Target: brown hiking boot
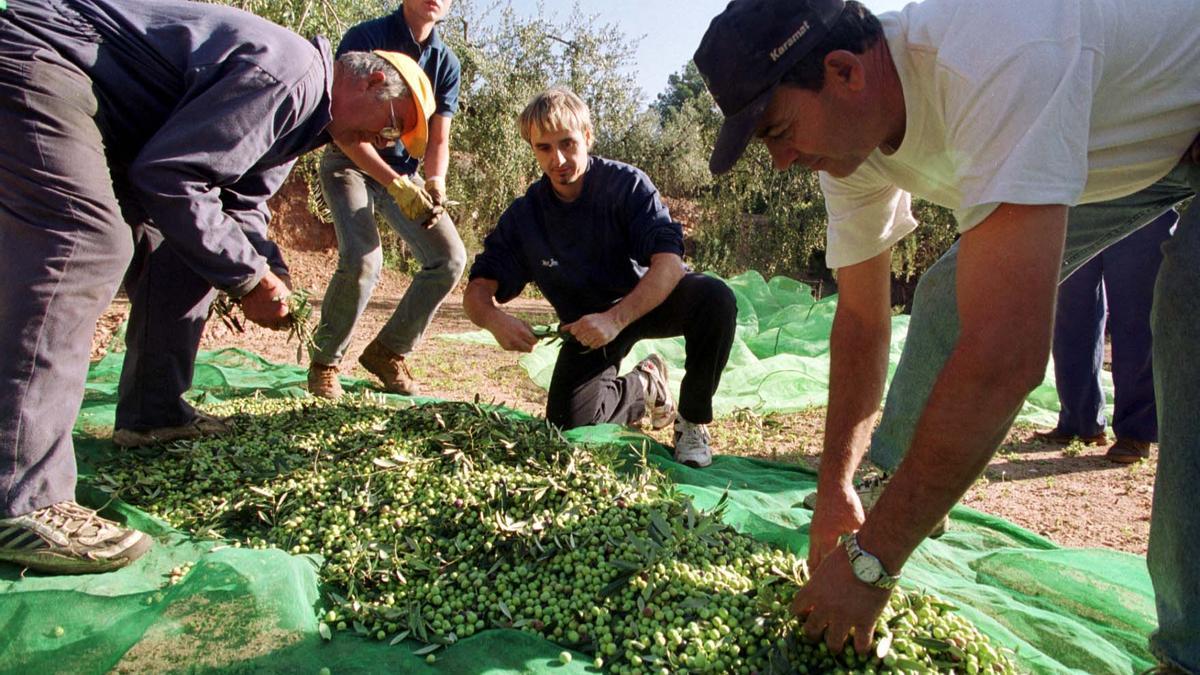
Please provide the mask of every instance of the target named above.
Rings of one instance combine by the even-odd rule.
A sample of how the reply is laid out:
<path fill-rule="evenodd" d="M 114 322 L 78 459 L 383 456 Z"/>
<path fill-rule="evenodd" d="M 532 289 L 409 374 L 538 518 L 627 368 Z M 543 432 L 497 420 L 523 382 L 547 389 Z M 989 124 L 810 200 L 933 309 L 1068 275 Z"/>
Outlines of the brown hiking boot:
<path fill-rule="evenodd" d="M 138 447 L 224 434 L 232 432 L 232 427 L 224 420 L 200 411 L 196 411 L 196 417 L 186 424 L 175 427 L 166 427 L 142 431 L 123 429 L 114 430 L 112 438 L 114 445 L 125 448 Z"/>
<path fill-rule="evenodd" d="M 402 355 L 395 354 L 377 341 L 372 341 L 366 348 L 359 358 L 360 365 L 382 382 L 385 391 L 405 395 L 413 395 L 417 393 L 417 385 Z"/>
<path fill-rule="evenodd" d="M 0 519 L 0 560 L 38 571 L 59 574 L 77 574 L 106 572 L 123 567 L 142 555 L 151 545 L 152 539 L 143 532 L 123 527 L 72 501 L 63 501 L 17 517 Z"/>
<path fill-rule="evenodd" d="M 1084 446 L 1099 446 L 1104 445 L 1108 442 L 1107 435 L 1102 431 L 1095 435 L 1084 437 L 1061 431 L 1057 429 L 1053 429 L 1047 431 L 1035 432 L 1033 436 L 1033 440 L 1041 443 L 1057 445 L 1068 445 L 1078 439 Z"/>
<path fill-rule="evenodd" d="M 1150 454 L 1150 442 L 1118 437 L 1116 441 L 1107 451 L 1105 458 L 1115 463 L 1124 464 L 1131 464 L 1149 458 Z"/>
<path fill-rule="evenodd" d="M 312 362 L 307 373 L 307 386 L 310 393 L 314 396 L 334 400 L 341 398 L 344 392 L 340 382 L 337 366 L 329 366 Z"/>

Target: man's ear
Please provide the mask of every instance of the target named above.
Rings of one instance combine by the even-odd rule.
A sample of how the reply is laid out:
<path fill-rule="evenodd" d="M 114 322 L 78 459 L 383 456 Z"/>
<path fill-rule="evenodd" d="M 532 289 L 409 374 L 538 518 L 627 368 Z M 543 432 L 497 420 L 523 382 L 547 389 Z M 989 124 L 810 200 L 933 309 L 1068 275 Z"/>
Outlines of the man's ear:
<path fill-rule="evenodd" d="M 585 128 L 583 131 L 585 141 L 585 145 L 588 151 L 590 151 L 594 143 L 594 138 L 591 129 Z"/>
<path fill-rule="evenodd" d="M 369 89 L 384 85 L 386 82 L 386 74 L 382 71 L 373 71 L 366 78 L 366 88 Z"/>
<path fill-rule="evenodd" d="M 823 63 L 825 67 L 825 84 L 836 83 L 853 91 L 860 91 L 866 85 L 865 72 L 865 65 L 859 55 L 846 50 L 834 50 L 825 56 Z"/>

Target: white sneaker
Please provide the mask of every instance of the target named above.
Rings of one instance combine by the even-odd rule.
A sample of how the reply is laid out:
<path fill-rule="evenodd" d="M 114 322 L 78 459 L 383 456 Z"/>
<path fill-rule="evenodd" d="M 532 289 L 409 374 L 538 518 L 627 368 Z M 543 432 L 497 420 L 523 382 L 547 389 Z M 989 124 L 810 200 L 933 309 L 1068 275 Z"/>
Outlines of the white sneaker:
<path fill-rule="evenodd" d="M 0 519 L 0 560 L 38 571 L 59 574 L 79 574 L 105 572 L 123 567 L 139 557 L 150 548 L 152 541 L 148 535 L 99 516 L 96 512 L 71 501 L 63 501 L 20 516 Z"/>
<path fill-rule="evenodd" d="M 675 448 L 674 455 L 677 462 L 696 468 L 703 468 L 709 466 L 712 462 L 712 451 L 710 445 L 710 437 L 705 425 L 692 423 L 678 416 L 674 423 L 674 440 Z"/>
<path fill-rule="evenodd" d="M 676 407 L 668 383 L 668 370 L 665 361 L 657 354 L 652 354 L 636 365 L 634 369 L 639 370 L 644 387 L 644 396 L 646 407 L 650 415 L 651 427 L 656 430 L 664 428 L 670 424 L 675 417 Z"/>

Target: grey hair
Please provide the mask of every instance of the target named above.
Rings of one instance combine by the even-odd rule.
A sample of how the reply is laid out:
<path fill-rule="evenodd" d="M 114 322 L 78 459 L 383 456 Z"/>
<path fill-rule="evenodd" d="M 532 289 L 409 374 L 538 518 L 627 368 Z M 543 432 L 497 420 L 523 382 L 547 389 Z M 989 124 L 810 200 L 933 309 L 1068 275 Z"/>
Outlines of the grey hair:
<path fill-rule="evenodd" d="M 390 100 L 409 96 L 409 89 L 397 70 L 385 59 L 371 52 L 352 51 L 345 53 L 338 57 L 337 62 L 354 78 L 365 78 L 376 72 L 383 72 L 385 76 L 385 83 L 376 94 L 377 100 Z"/>

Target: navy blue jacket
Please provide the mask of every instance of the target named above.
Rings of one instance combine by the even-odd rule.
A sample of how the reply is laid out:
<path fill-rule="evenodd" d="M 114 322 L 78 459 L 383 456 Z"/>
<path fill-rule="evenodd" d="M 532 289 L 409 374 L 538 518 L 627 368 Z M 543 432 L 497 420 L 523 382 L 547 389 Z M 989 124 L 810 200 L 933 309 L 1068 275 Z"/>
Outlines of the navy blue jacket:
<path fill-rule="evenodd" d="M 3 16 L 75 65 L 92 79 L 100 108 L 96 114 L 123 210 L 144 214 L 190 267 L 215 286 L 239 297 L 254 287 L 268 266 L 255 244 L 271 250 L 266 235 L 270 214 L 265 201 L 277 191 L 298 156 L 327 142 L 333 67 L 328 43 L 320 38 L 312 42 L 259 17 L 230 7 L 179 0 L 12 0 Z"/>
<path fill-rule="evenodd" d="M 457 112 L 461 69 L 460 63 L 455 53 L 441 40 L 436 27 L 424 44 L 417 44 L 403 15 L 403 6 L 401 2 L 401 7 L 391 14 L 361 23 L 348 30 L 337 49 L 337 55 L 350 51 L 370 51 L 378 49 L 403 53 L 413 58 L 427 75 L 433 87 L 436 106 L 434 114 L 451 117 Z M 392 147 L 378 150 L 380 156 L 400 175 L 410 175 L 415 173 L 421 158 L 411 158 L 401 142 Z"/>
<path fill-rule="evenodd" d="M 683 254 L 682 226 L 671 218 L 652 182 L 641 170 L 626 164 L 593 156 L 584 175 L 581 194 L 574 202 L 564 203 L 555 194 L 548 177 L 544 176 L 506 210 L 495 229 L 485 239 L 483 251 L 476 257 L 469 277 L 498 281 L 497 302 L 504 303 L 518 295 L 527 283 L 533 281 L 553 306 L 562 322 L 572 322 L 587 314 L 603 312 L 627 295 L 643 277 L 655 253 Z"/>

